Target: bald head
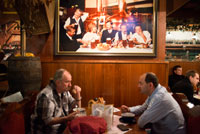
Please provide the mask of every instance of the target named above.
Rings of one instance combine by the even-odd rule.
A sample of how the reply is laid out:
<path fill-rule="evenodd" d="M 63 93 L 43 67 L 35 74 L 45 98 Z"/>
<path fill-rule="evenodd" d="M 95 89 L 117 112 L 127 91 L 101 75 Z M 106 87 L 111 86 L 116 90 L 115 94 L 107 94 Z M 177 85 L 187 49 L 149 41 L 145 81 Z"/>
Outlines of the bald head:
<path fill-rule="evenodd" d="M 63 76 L 64 72 L 65 72 L 70 75 L 71 75 L 67 70 L 60 68 L 62 69 L 58 69 L 55 74 L 53 79 L 54 83 L 56 80 L 62 80 L 63 78 Z"/>
<path fill-rule="evenodd" d="M 72 79 L 72 76 L 71 75 L 67 70 L 63 69 L 58 69 L 55 74 L 54 77 L 53 81 L 54 81 L 56 85 L 56 89 L 58 93 L 62 93 L 70 90 L 72 85 L 71 83 Z"/>

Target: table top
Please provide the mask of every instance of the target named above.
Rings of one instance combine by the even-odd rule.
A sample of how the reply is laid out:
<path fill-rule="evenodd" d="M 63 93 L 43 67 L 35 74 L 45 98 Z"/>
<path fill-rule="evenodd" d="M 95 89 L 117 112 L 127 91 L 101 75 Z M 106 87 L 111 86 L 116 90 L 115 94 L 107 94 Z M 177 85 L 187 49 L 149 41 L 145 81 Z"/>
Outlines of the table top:
<path fill-rule="evenodd" d="M 120 117 L 121 119 L 121 111 L 116 111 L 118 112 L 113 112 L 113 119 L 112 123 L 113 122 L 111 127 L 109 131 L 108 129 L 104 134 L 120 134 L 118 133 L 123 134 L 147 134 L 147 133 L 144 129 L 138 128 L 140 127 L 136 124 L 138 123 L 132 124 L 126 124 L 120 122 L 119 119 Z M 119 129 L 117 127 L 118 124 L 124 124 L 126 126 L 128 126 L 129 130 L 127 131 L 122 131 Z M 91 111 L 90 111 L 91 109 L 86 108 L 86 113 L 87 115 L 91 115 Z M 65 134 L 71 134 L 71 132 L 69 132 L 69 129 L 66 129 L 64 133 Z M 136 117 L 136 121 L 137 121 L 139 117 Z M 115 109 L 117 109 L 116 107 Z"/>
<path fill-rule="evenodd" d="M 91 49 L 90 47 L 86 48 L 80 48 L 75 52 L 79 52 L 82 53 L 80 52 L 89 53 L 153 53 L 153 49 L 151 48 L 142 48 L 141 45 L 137 45 L 137 47 L 129 48 L 130 47 L 122 48 L 112 48 L 108 50 L 104 51 L 100 50 L 96 47 L 95 49 Z"/>
<path fill-rule="evenodd" d="M 140 127 L 136 124 L 138 123 L 134 124 L 127 124 L 127 125 L 130 129 L 130 130 L 125 132 L 125 134 L 147 134 L 147 133 L 144 129 L 138 128 Z M 114 112 L 114 115 L 116 115 L 120 117 L 121 117 L 121 112 Z M 118 118 L 115 118 L 119 121 L 118 122 L 114 122 L 113 124 L 114 126 L 120 123 Z M 137 115 L 136 119 L 137 121 L 139 117 Z"/>

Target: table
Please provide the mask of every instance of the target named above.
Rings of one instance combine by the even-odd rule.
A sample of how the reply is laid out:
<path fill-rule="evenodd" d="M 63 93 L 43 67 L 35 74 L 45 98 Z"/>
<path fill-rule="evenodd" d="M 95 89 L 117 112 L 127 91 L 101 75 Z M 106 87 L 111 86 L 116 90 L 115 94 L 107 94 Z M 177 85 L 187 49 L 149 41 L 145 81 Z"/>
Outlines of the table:
<path fill-rule="evenodd" d="M 134 124 L 126 125 L 132 130 L 127 131 L 127 132 L 124 133 L 126 134 L 147 134 L 147 133 L 144 129 L 138 128 L 140 127 L 136 124 L 138 123 Z M 121 116 L 121 112 L 115 112 L 114 115 L 118 115 Z M 137 121 L 139 117 L 137 115 L 136 119 Z M 116 125 L 115 123 L 114 125 Z"/>
<path fill-rule="evenodd" d="M 120 124 L 119 119 L 121 117 L 121 113 L 119 110 L 118 112 L 114 112 L 114 118 L 112 126 L 113 131 L 111 130 L 106 132 L 105 134 L 147 134 L 147 133 L 144 129 L 138 128 L 140 127 L 136 124 L 132 124 L 128 125 L 127 123 L 127 126 L 131 129 L 128 131 L 123 132 L 117 128 L 117 125 Z M 69 132 L 69 129 L 65 129 L 65 130 L 64 134 L 71 134 L 71 132 Z M 89 111 L 87 107 L 86 110 L 87 115 L 90 115 L 91 114 L 90 109 Z M 136 117 L 136 120 L 138 120 L 138 117 Z M 116 132 L 115 130 L 117 129 L 118 131 Z"/>
<path fill-rule="evenodd" d="M 153 53 L 153 49 L 151 48 L 139 48 L 135 47 L 131 48 L 127 47 L 128 48 L 112 48 L 106 51 L 102 51 L 100 50 L 96 47 L 95 49 L 87 48 L 80 48 L 75 52 L 86 53 L 149 53 L 149 54 Z"/>

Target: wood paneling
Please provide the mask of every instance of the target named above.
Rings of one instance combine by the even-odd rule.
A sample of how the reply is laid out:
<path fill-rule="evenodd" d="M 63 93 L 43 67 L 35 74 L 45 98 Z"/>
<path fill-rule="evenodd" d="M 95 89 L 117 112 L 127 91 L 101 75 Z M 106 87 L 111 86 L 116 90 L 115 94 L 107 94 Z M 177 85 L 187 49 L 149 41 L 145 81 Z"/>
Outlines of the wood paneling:
<path fill-rule="evenodd" d="M 70 63 L 62 61 L 58 61 L 56 62 L 42 62 L 42 77 L 43 75 L 42 82 L 43 80 L 42 89 L 49 82 L 49 78 L 53 76 L 56 70 L 60 68 L 64 68 L 71 72 L 73 80 L 72 83 L 81 86 L 82 90 L 82 94 L 83 100 L 82 102 L 83 106 L 87 106 L 87 102 L 91 99 L 102 96 L 105 100 L 107 104 L 113 104 L 118 107 L 123 104 L 129 105 L 129 106 L 141 104 L 143 103 L 146 97 L 140 93 L 140 91 L 137 86 L 139 77 L 142 74 L 146 72 L 154 72 L 158 77 L 162 85 L 167 85 L 168 69 L 168 62 L 154 63 Z"/>
<path fill-rule="evenodd" d="M 104 56 L 54 56 L 54 34 L 52 31 L 47 39 L 47 40 L 42 48 L 43 48 L 38 55 L 41 59 L 42 63 L 42 89 L 48 82 L 50 77 L 52 77 L 56 70 L 60 68 L 64 68 L 68 70 L 72 73 L 73 79 L 73 83 L 81 86 L 82 88 L 83 106 L 87 106 L 87 102 L 91 99 L 96 97 L 103 96 L 107 104 L 112 103 L 116 106 L 120 106 L 121 104 L 125 104 L 130 106 L 135 105 L 142 104 L 147 96 L 142 95 L 137 87 L 138 80 L 140 75 L 148 71 L 156 73 L 162 85 L 167 85 L 168 71 L 168 63 L 164 62 L 165 56 L 165 44 L 166 22 L 166 0 L 160 0 L 159 3 L 157 34 L 157 53 L 156 57 L 128 57 L 120 56 L 116 57 Z M 35 43 L 42 41 L 38 39 L 39 40 L 35 40 Z M 31 43 L 32 44 L 34 43 L 33 39 Z M 29 42 L 26 43 L 29 44 Z"/>
<path fill-rule="evenodd" d="M 195 70 L 200 73 L 200 62 L 191 62 L 187 61 L 189 62 L 185 61 L 173 61 L 169 62 L 169 74 L 172 74 L 172 69 L 175 65 L 179 65 L 183 68 L 182 69 L 184 75 L 188 70 Z"/>

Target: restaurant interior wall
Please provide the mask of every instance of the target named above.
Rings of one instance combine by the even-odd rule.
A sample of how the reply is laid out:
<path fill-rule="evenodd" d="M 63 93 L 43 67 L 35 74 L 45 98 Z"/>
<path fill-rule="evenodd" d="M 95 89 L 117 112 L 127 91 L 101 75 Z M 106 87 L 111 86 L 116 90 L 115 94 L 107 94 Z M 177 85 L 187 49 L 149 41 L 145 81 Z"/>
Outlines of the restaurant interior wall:
<path fill-rule="evenodd" d="M 146 98 L 146 96 L 142 95 L 137 87 L 138 83 L 139 76 L 147 71 L 154 72 L 158 75 L 161 85 L 167 86 L 168 66 L 168 62 L 165 62 L 165 44 L 166 22 L 166 0 L 160 0 L 159 3 L 158 13 L 157 38 L 157 52 L 156 57 L 139 57 L 131 56 L 127 57 L 117 56 L 111 57 L 113 56 L 54 56 L 54 30 L 51 33 L 32 36 L 27 36 L 27 51 L 33 53 L 41 58 L 42 72 L 42 88 L 44 88 L 48 82 L 50 77 L 52 77 L 55 72 L 58 68 L 64 68 L 69 70 L 72 74 L 73 80 L 73 84 L 79 84 L 82 88 L 83 106 L 87 106 L 88 100 L 94 98 L 101 96 L 105 98 L 106 103 L 114 104 L 115 106 L 119 106 L 122 104 L 132 105 L 141 104 Z"/>

